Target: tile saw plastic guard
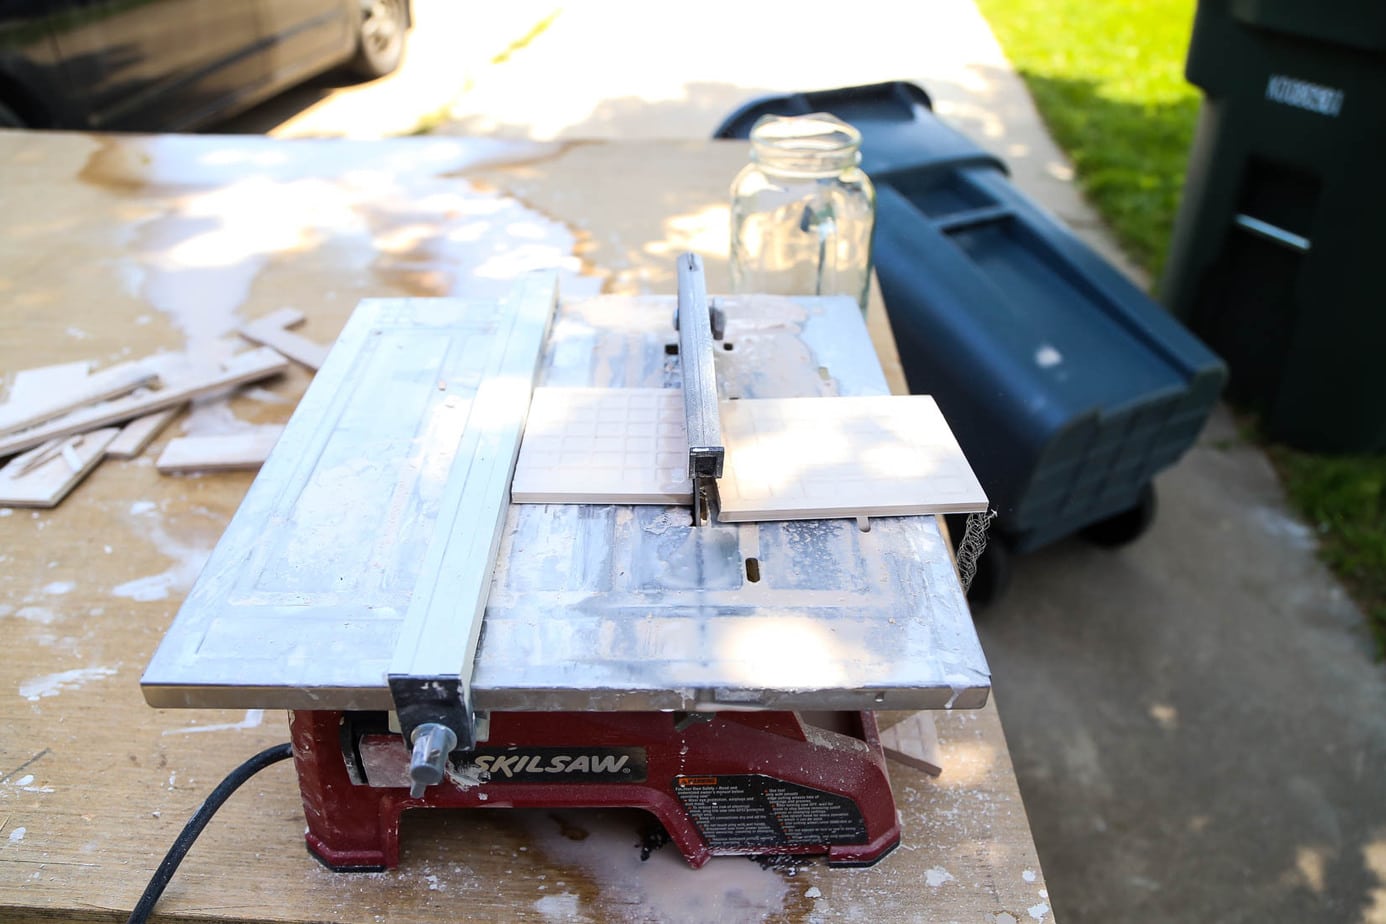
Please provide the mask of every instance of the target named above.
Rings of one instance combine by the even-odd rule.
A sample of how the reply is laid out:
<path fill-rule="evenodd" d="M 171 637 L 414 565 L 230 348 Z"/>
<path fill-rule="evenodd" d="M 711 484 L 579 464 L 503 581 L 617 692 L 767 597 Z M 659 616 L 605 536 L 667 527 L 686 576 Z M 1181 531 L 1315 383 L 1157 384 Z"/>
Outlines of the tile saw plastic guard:
<path fill-rule="evenodd" d="M 943 538 L 933 516 L 696 525 L 687 507 L 507 504 L 509 471 L 532 385 L 680 388 L 683 372 L 671 297 L 603 297 L 555 305 L 555 281 L 543 276 L 525 279 L 503 303 L 443 299 L 367 300 L 352 316 L 198 579 L 141 681 L 154 707 L 288 709 L 311 852 L 334 870 L 377 869 L 397 864 L 400 813 L 422 807 L 638 807 L 654 815 L 692 866 L 719 854 L 826 854 L 829 863 L 870 865 L 898 844 L 900 832 L 872 709 L 980 708 L 990 693 L 989 673 Z M 722 399 L 886 394 L 887 388 L 857 306 L 849 299 L 748 296 L 716 299 L 726 327 L 715 341 L 713 375 Z M 420 751 L 437 773 L 420 775 Z"/>

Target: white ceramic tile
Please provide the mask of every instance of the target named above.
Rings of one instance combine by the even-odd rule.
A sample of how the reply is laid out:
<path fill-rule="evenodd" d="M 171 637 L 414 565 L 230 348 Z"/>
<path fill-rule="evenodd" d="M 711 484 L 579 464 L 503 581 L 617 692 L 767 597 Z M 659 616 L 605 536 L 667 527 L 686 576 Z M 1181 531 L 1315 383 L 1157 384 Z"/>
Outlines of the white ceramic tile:
<path fill-rule="evenodd" d="M 288 360 L 270 348 L 259 348 L 235 355 L 216 369 L 201 367 L 196 361 L 180 354 L 160 354 L 142 361 L 145 366 L 157 373 L 163 384 L 158 390 L 139 391 L 86 407 L 14 434 L 0 435 L 0 456 L 7 456 L 44 443 L 56 437 L 67 436 L 114 424 L 120 424 L 155 411 L 180 405 L 185 401 L 279 374 L 288 368 Z"/>
<path fill-rule="evenodd" d="M 15 374 L 6 405 L 0 405 L 0 410 L 41 400 L 54 391 L 67 392 L 81 384 L 89 375 L 90 361 L 83 360 L 73 362 L 19 371 Z"/>
<path fill-rule="evenodd" d="M 677 389 L 617 388 L 535 388 L 512 486 L 513 503 L 554 503 L 691 504 L 691 490 L 688 474 L 688 449 L 681 392 Z"/>
<path fill-rule="evenodd" d="M 135 419 L 124 425 L 116 439 L 111 442 L 105 451 L 108 457 L 120 459 L 129 459 L 138 457 L 160 432 L 183 408 L 179 406 L 155 412 Z"/>
<path fill-rule="evenodd" d="M 260 468 L 284 431 L 283 425 L 262 425 L 254 429 L 235 434 L 181 437 L 171 440 L 156 461 L 157 470 L 165 474 L 209 471 L 252 470 Z"/>
<path fill-rule="evenodd" d="M 119 432 L 117 428 L 106 428 L 85 433 L 57 438 L 13 459 L 0 470 L 0 506 L 54 507 L 101 461 L 106 448 Z"/>
<path fill-rule="evenodd" d="M 27 429 L 76 410 L 127 394 L 138 388 L 158 382 L 158 374 L 138 362 L 125 362 L 92 375 L 69 381 L 65 387 L 50 389 L 45 394 L 29 396 L 25 402 L 12 400 L 0 407 L 0 434 L 8 434 Z M 46 378 L 51 372 L 54 378 L 64 374 L 52 369 L 32 370 Z M 29 389 L 20 378 L 16 384 L 22 394 L 28 394 Z"/>
<path fill-rule="evenodd" d="M 719 481 L 720 520 L 734 522 L 967 512 L 987 509 L 986 496 L 932 397 L 892 396 L 727 400 L 721 404 L 721 421 L 726 451 L 724 475 Z"/>
<path fill-rule="evenodd" d="M 727 457 L 724 477 L 719 481 L 720 519 L 729 522 L 920 514 L 985 510 L 986 497 L 932 399 L 924 395 L 843 398 L 751 399 L 722 402 L 721 414 Z M 535 393 L 512 488 L 514 503 L 568 503 L 689 504 L 691 491 L 687 477 L 687 449 L 680 392 L 670 389 L 538 388 Z"/>
<path fill-rule="evenodd" d="M 251 342 L 271 348 L 314 371 L 318 370 L 325 360 L 330 347 L 313 341 L 289 329 L 303 323 L 305 316 L 294 308 L 282 308 L 242 326 L 239 330 L 240 335 Z"/>
<path fill-rule="evenodd" d="M 906 717 L 896 724 L 880 731 L 879 738 L 887 757 L 936 777 L 942 773 L 943 766 L 937 731 L 933 717 L 928 711 L 919 711 Z"/>

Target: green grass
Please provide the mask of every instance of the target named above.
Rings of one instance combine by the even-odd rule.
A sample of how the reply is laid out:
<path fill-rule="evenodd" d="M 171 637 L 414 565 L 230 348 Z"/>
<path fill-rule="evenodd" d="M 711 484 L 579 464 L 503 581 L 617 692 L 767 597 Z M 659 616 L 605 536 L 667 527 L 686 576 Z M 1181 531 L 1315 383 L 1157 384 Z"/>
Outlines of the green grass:
<path fill-rule="evenodd" d="M 1088 0 L 980 0 L 979 5 L 1033 96 L 1050 131 L 1072 160 L 1084 192 L 1111 226 L 1124 250 L 1159 279 L 1181 189 L 1200 98 L 1198 90 L 1184 81 L 1184 59 L 1193 22 L 1193 0 L 1143 0 L 1139 3 L 1092 3 Z"/>
<path fill-rule="evenodd" d="M 1095 3 L 1090 0 L 978 0 L 978 5 L 1031 92 L 1050 131 L 1075 164 L 1078 183 L 1130 255 L 1157 279 L 1163 267 L 1201 97 L 1199 91 L 1184 81 L 1183 72 L 1196 0 L 1138 0 L 1122 3 Z M 1334 569 L 1366 613 L 1381 657 L 1386 657 L 1386 454 L 1346 457 L 1327 457 L 1267 446 L 1292 502 L 1319 533 L 1321 557 Z"/>
<path fill-rule="evenodd" d="M 1163 266 L 1169 232 L 1177 208 L 1200 95 L 1182 76 L 1194 11 L 1194 0 L 1143 0 L 1110 4 L 1088 0 L 979 0 L 979 4 L 1008 56 L 1026 82 L 1051 133 L 1072 159 L 1082 188 L 1113 229 L 1125 250 L 1157 279 Z"/>
<path fill-rule="evenodd" d="M 1293 503 L 1318 531 L 1321 557 L 1337 572 L 1352 595 L 1362 604 L 1376 639 L 1378 658 L 1386 658 L 1386 460 L 1381 455 L 1324 457 L 1271 446 L 1271 456 Z"/>

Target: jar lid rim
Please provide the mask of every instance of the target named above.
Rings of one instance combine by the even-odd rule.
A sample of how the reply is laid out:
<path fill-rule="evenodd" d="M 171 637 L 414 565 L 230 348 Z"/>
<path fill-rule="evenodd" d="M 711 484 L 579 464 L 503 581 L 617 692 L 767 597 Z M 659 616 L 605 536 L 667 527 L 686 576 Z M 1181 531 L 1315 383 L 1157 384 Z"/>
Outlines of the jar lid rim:
<path fill-rule="evenodd" d="M 771 146 L 787 150 L 798 150 L 826 152 L 860 147 L 862 134 L 855 127 L 829 113 L 820 112 L 805 115 L 793 116 L 766 115 L 757 120 L 751 130 L 750 137 L 753 144 Z"/>

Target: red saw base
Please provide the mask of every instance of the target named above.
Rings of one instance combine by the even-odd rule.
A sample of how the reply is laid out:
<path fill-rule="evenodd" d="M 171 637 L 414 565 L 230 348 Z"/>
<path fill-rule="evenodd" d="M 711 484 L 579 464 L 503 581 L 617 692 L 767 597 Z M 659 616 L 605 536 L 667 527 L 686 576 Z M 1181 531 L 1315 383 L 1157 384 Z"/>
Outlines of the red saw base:
<path fill-rule="evenodd" d="M 648 713 L 499 713 L 491 715 L 488 740 L 473 753 L 452 761 L 447 778 L 417 799 L 409 797 L 409 754 L 399 733 L 388 730 L 386 714 L 303 711 L 291 713 L 292 740 L 306 818 L 308 850 L 334 871 L 374 871 L 398 866 L 400 815 L 414 808 L 639 808 L 655 816 L 694 869 L 716 855 L 825 855 L 832 865 L 872 865 L 899 844 L 900 829 L 873 713 L 825 713 L 835 731 L 807 724 L 794 712 Z"/>

